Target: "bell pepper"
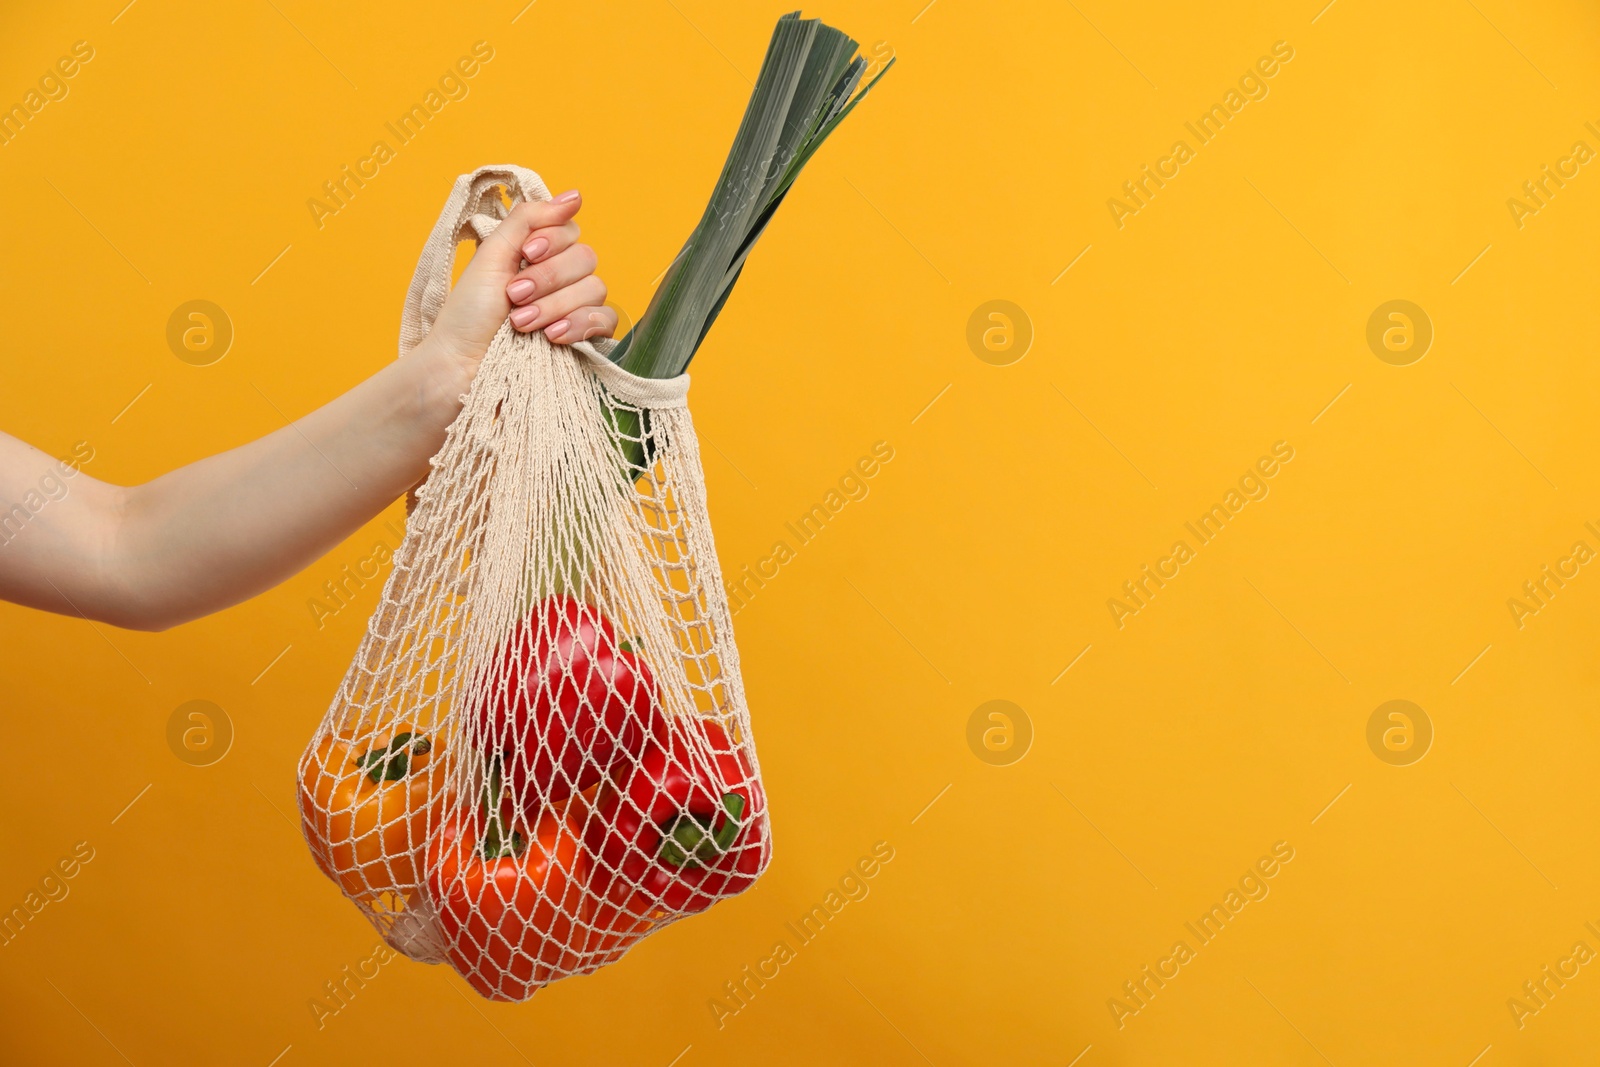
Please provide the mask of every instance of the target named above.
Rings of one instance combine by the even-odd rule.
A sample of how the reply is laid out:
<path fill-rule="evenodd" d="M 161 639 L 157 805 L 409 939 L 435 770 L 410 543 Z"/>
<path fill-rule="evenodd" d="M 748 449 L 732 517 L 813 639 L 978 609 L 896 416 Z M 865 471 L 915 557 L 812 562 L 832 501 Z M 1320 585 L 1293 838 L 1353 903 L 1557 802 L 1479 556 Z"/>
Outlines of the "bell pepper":
<path fill-rule="evenodd" d="M 430 801 L 444 790 L 446 765 L 437 735 L 424 732 L 413 722 L 391 721 L 387 726 L 334 732 L 320 742 L 301 766 L 299 797 L 304 832 L 318 867 L 351 898 L 369 901 L 389 891 L 408 897 L 422 886 L 421 867 Z"/>
<path fill-rule="evenodd" d="M 588 916 L 584 888 L 589 864 L 572 824 L 563 812 L 547 811 L 531 823 L 494 814 L 486 817 L 483 809 L 446 820 L 429 844 L 427 856 L 428 884 L 450 962 L 478 993 L 491 1000 L 521 1001 L 552 980 L 579 970 L 580 957 L 573 947 L 575 932 Z"/>
<path fill-rule="evenodd" d="M 592 606 L 567 594 L 549 596 L 513 629 L 490 666 L 481 697 L 472 710 L 482 736 L 503 755 L 505 777 L 514 798 L 531 820 L 544 805 L 556 804 L 599 783 L 617 762 L 635 759 L 650 738 L 663 730 L 654 677 L 643 657 L 626 642 L 618 640 L 613 623 Z"/>
<path fill-rule="evenodd" d="M 589 949 L 617 956 L 658 922 L 704 909 L 753 885 L 771 858 L 765 795 L 744 750 L 731 741 L 721 724 L 706 719 L 681 717 L 673 719 L 666 744 L 652 743 L 613 793 L 603 793 L 585 828 L 585 846 L 596 859 L 589 890 L 596 901 Z"/>

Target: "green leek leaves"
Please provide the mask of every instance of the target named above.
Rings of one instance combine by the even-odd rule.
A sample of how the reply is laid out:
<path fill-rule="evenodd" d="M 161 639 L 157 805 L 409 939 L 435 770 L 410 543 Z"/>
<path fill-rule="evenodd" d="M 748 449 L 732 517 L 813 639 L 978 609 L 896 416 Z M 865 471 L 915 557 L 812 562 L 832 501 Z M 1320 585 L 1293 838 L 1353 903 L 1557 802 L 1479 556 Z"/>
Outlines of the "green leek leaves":
<path fill-rule="evenodd" d="M 856 91 L 868 64 L 857 52 L 857 42 L 841 31 L 793 12 L 778 20 L 746 111 L 715 190 L 698 225 L 667 272 L 643 316 L 609 355 L 624 369 L 640 377 L 671 378 L 685 370 L 724 305 L 750 251 L 808 159 L 894 61 L 860 92 Z"/>

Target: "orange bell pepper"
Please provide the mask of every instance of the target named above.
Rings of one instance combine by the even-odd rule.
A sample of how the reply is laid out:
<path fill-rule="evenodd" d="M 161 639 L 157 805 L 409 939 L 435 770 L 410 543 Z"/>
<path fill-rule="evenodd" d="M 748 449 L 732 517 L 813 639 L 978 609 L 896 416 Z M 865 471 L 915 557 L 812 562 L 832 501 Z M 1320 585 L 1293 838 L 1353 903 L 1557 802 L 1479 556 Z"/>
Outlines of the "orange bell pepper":
<path fill-rule="evenodd" d="M 415 723 L 393 720 L 385 727 L 336 732 L 323 740 L 301 766 L 300 803 L 304 832 L 318 867 L 352 899 L 368 901 L 389 891 L 411 899 L 422 883 L 430 802 L 444 790 L 446 764 L 438 735 L 424 733 Z"/>
<path fill-rule="evenodd" d="M 503 822 L 501 816 L 463 813 L 446 821 L 430 843 L 428 855 L 430 894 L 439 907 L 439 922 L 453 966 L 481 996 L 498 1001 L 524 1001 L 544 984 L 577 971 L 581 961 L 574 945 L 587 911 L 583 887 L 588 877 L 588 860 L 582 850 L 577 831 L 565 813 L 547 810 L 534 821 Z"/>

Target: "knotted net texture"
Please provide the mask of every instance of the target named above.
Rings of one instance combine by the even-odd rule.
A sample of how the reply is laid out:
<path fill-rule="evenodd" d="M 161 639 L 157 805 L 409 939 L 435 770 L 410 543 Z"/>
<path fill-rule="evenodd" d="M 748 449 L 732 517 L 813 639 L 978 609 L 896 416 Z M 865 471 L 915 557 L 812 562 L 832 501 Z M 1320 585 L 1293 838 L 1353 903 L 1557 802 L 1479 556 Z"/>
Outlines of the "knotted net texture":
<path fill-rule="evenodd" d="M 333 703 L 300 761 L 300 811 L 312 857 L 394 948 L 419 961 L 449 962 L 486 998 L 521 1001 L 547 982 L 612 963 L 649 932 L 749 887 L 771 859 L 768 815 L 707 509 L 697 440 L 686 403 L 687 375 L 667 381 L 633 378 L 589 345 L 557 346 L 502 324 L 415 501 L 381 601 Z M 417 266 L 402 325 L 402 357 L 424 337 L 448 292 L 455 243 L 468 234 L 488 241 L 514 200 L 550 198 L 537 174 L 510 166 L 484 168 L 459 179 Z"/>

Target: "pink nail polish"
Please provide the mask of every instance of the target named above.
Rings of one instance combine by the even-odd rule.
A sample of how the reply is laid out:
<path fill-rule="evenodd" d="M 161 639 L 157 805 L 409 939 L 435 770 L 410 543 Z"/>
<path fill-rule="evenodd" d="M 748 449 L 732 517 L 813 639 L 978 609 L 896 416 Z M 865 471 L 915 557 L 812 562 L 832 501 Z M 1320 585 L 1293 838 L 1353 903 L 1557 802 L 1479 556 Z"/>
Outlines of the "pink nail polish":
<path fill-rule="evenodd" d="M 542 256 L 549 247 L 549 242 L 547 238 L 540 236 L 531 240 L 523 247 L 522 252 L 524 258 L 531 262 Z"/>
<path fill-rule="evenodd" d="M 553 199 L 555 203 L 566 203 L 578 199 L 580 195 L 579 191 L 574 189 L 563 193 Z"/>
<path fill-rule="evenodd" d="M 510 315 L 510 319 L 515 328 L 526 330 L 538 318 L 539 308 L 535 305 L 516 309 Z"/>
<path fill-rule="evenodd" d="M 514 303 L 520 303 L 531 297 L 536 287 L 532 281 L 525 279 L 519 279 L 509 284 L 507 288 L 507 295 Z"/>
<path fill-rule="evenodd" d="M 552 340 L 560 336 L 568 329 L 570 322 L 568 319 L 563 319 L 551 324 L 545 328 L 546 335 Z"/>

